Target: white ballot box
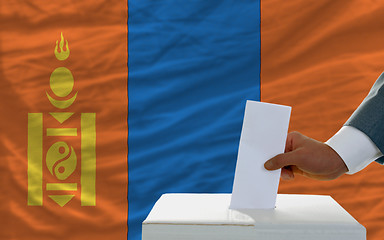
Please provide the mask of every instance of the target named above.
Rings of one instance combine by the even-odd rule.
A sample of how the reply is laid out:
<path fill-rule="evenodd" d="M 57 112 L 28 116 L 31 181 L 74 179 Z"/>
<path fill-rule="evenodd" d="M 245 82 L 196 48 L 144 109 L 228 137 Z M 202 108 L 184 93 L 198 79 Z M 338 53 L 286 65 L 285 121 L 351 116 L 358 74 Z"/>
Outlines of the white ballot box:
<path fill-rule="evenodd" d="M 278 194 L 275 209 L 268 209 L 264 210 L 252 209 L 235 210 L 229 209 L 231 194 L 164 194 L 157 202 L 145 220 L 142 225 L 142 240 L 261 240 L 366 240 L 366 229 L 360 224 L 334 200 L 330 196 Z"/>

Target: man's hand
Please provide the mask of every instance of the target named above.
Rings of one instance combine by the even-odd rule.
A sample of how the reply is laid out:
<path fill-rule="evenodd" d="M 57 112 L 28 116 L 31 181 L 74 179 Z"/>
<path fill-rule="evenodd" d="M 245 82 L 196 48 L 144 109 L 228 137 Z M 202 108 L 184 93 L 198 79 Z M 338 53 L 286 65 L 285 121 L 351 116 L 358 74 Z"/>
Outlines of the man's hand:
<path fill-rule="evenodd" d="M 293 132 L 288 134 L 286 142 L 285 152 L 284 154 L 280 154 L 267 161 L 263 166 L 268 170 L 274 170 L 282 168 L 282 173 L 281 175 L 282 179 L 287 180 L 293 179 L 295 174 L 302 175 L 313 179 L 322 180 L 330 180 L 335 179 L 348 171 L 348 169 L 341 157 L 330 147 L 324 143 L 315 140 L 305 136 L 298 132 Z"/>

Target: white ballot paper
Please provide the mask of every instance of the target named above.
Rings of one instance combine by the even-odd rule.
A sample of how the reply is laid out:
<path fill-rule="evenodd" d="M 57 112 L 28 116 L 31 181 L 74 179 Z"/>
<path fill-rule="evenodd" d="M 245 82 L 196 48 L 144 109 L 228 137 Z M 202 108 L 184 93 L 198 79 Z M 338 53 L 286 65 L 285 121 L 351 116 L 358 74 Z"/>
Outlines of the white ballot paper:
<path fill-rule="evenodd" d="M 247 100 L 240 141 L 235 175 L 230 206 L 231 209 L 273 209 L 275 206 L 281 170 L 267 171 L 264 167 L 264 163 L 269 159 L 279 154 L 284 152 L 291 110 L 291 107 Z"/>

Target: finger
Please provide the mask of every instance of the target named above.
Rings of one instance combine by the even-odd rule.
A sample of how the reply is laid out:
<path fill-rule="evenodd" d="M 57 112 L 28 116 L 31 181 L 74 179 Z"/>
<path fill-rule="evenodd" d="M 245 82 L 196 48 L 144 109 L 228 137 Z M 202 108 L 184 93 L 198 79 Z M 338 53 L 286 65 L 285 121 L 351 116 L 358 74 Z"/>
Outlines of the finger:
<path fill-rule="evenodd" d="M 311 179 L 322 180 L 330 180 L 330 178 L 328 176 L 319 174 L 319 175 L 309 173 L 302 170 L 295 166 L 291 166 L 291 169 L 294 175 L 300 175 Z"/>
<path fill-rule="evenodd" d="M 291 166 L 292 173 L 295 175 L 298 175 L 296 174 L 300 175 L 305 176 L 306 173 L 302 170 L 300 169 L 296 166 Z"/>
<path fill-rule="evenodd" d="M 292 147 L 292 136 L 291 138 L 289 133 L 286 139 L 285 148 L 284 153 L 285 153 L 289 152 L 293 150 Z"/>
<path fill-rule="evenodd" d="M 290 180 L 294 179 L 294 175 L 290 167 L 284 167 L 286 168 L 282 168 L 281 174 L 281 178 L 284 180 Z"/>
<path fill-rule="evenodd" d="M 295 150 L 287 153 L 281 154 L 280 154 L 274 157 L 267 161 L 264 165 L 265 169 L 270 170 L 276 170 L 282 168 L 286 166 L 292 165 L 296 165 L 299 159 L 301 158 L 300 153 L 299 151 Z"/>
<path fill-rule="evenodd" d="M 304 135 L 299 132 L 293 131 L 295 132 L 290 132 L 287 136 L 285 148 L 285 153 L 295 150 L 298 146 L 300 146 L 302 142 L 305 137 Z"/>

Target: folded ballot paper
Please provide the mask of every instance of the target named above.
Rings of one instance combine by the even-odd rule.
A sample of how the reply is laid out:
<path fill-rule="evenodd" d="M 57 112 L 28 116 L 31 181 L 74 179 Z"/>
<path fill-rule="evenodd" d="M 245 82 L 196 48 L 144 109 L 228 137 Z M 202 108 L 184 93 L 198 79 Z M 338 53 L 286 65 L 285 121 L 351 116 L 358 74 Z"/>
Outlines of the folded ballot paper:
<path fill-rule="evenodd" d="M 290 107 L 253 101 L 247 101 L 240 141 L 233 190 L 232 194 L 164 194 L 157 202 L 143 223 L 142 240 L 239 240 L 295 240 L 299 239 L 312 240 L 366 240 L 366 229 L 360 224 L 329 196 L 277 194 L 280 175 L 280 170 L 270 172 L 264 169 L 264 163 L 272 157 L 284 151 L 291 109 Z"/>

